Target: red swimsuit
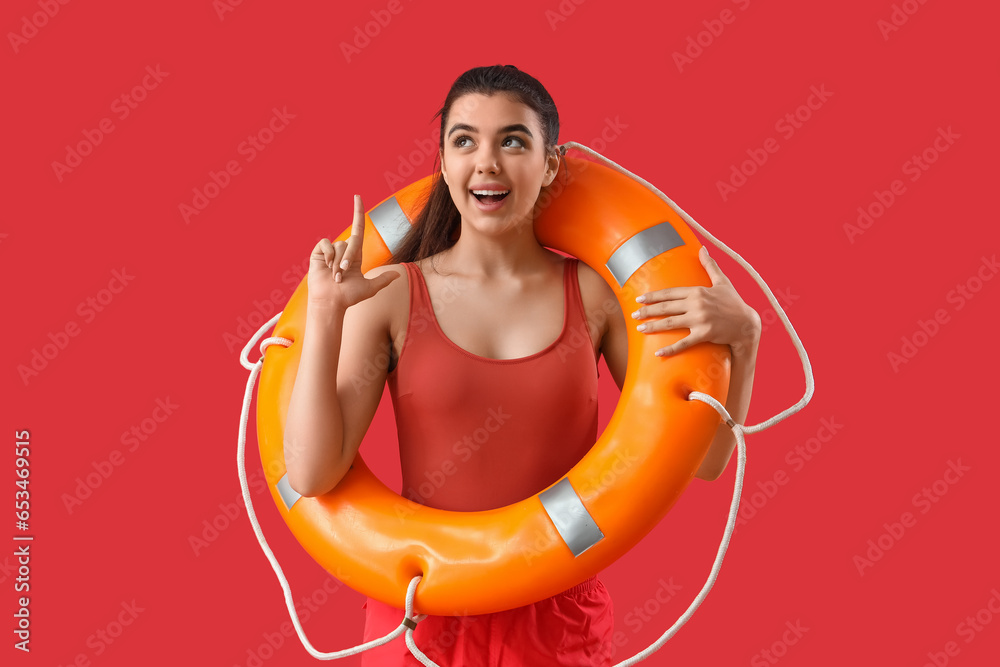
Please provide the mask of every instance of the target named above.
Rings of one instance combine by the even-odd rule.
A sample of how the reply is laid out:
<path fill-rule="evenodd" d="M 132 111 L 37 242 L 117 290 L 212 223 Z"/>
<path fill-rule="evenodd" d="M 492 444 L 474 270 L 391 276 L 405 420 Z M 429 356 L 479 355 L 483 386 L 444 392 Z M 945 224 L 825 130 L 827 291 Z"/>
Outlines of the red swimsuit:
<path fill-rule="evenodd" d="M 598 366 L 580 295 L 576 259 L 568 258 L 564 265 L 564 325 L 559 337 L 542 351 L 523 358 L 498 360 L 474 355 L 447 339 L 437 322 L 422 273 L 414 263 L 404 263 L 409 279 L 410 312 L 403 348 L 388 381 L 397 423 L 403 486 L 401 495 L 428 506 L 455 511 L 474 511 L 502 507 L 532 496 L 562 478 L 589 450 L 597 439 Z M 491 614 L 458 617 L 428 616 L 414 631 L 416 645 L 434 661 L 446 666 L 528 667 L 607 664 L 613 630 L 613 605 L 607 591 L 596 575 L 577 586 L 534 604 Z M 389 633 L 404 618 L 402 610 L 368 597 L 364 638 L 366 642 Z M 420 666 L 399 637 L 393 642 L 362 653 L 362 667 Z"/>

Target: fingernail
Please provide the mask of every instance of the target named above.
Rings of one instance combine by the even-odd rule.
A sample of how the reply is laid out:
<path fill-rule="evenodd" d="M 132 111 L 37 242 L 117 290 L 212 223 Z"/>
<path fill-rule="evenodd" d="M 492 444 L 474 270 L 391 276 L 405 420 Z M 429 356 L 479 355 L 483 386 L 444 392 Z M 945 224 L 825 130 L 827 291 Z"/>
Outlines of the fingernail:
<path fill-rule="evenodd" d="M 636 301 L 641 303 L 645 303 L 646 297 L 645 295 L 641 295 L 636 297 Z"/>
<path fill-rule="evenodd" d="M 647 327 L 647 325 L 645 324 L 641 324 L 637 326 L 637 330 L 640 331 L 645 331 L 645 330 Z"/>
<path fill-rule="evenodd" d="M 631 315 L 632 318 L 634 319 L 638 319 L 640 312 L 640 310 L 635 310 Z"/>
<path fill-rule="evenodd" d="M 341 282 L 341 274 L 342 273 L 339 272 L 335 273 L 335 282 Z"/>
<path fill-rule="evenodd" d="M 350 264 L 349 260 L 344 259 L 341 263 L 341 268 L 345 270 L 349 268 Z"/>

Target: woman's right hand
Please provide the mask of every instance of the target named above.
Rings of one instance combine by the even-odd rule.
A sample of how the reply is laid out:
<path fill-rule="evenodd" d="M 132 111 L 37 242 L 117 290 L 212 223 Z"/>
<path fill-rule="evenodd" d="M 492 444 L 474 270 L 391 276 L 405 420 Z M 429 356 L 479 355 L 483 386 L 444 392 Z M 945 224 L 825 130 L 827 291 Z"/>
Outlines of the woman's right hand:
<path fill-rule="evenodd" d="M 307 279 L 308 303 L 339 308 L 343 310 L 373 295 L 400 276 L 394 271 L 386 271 L 370 279 L 366 278 L 361 271 L 363 241 L 365 226 L 365 213 L 360 195 L 354 195 L 354 217 L 351 236 L 348 241 L 331 242 L 328 238 L 322 238 L 312 251 Z"/>

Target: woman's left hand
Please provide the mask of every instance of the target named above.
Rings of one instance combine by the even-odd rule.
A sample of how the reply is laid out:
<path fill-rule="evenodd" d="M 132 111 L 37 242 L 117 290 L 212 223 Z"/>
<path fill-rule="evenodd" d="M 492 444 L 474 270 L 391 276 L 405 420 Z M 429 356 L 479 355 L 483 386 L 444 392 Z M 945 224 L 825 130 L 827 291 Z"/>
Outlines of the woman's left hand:
<path fill-rule="evenodd" d="M 755 352 L 761 331 L 761 321 L 758 313 L 744 302 L 713 259 L 709 256 L 706 248 L 702 247 L 698 255 L 712 282 L 711 287 L 697 286 L 674 287 L 649 292 L 636 298 L 643 305 L 631 315 L 635 319 L 645 321 L 637 327 L 645 334 L 682 328 L 691 330 L 687 336 L 668 346 L 658 349 L 654 354 L 661 356 L 675 354 L 696 344 L 706 342 L 729 345 L 734 353 Z"/>

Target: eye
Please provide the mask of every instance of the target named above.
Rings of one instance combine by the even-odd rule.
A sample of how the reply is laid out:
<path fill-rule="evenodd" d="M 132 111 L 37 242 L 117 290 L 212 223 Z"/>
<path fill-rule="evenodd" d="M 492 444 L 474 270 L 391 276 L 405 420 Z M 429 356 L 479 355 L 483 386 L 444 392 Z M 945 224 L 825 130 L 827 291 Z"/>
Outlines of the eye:
<path fill-rule="evenodd" d="M 463 141 L 467 140 L 471 141 L 470 137 L 466 135 L 461 135 L 455 138 L 453 145 L 457 147 L 464 147 Z"/>
<path fill-rule="evenodd" d="M 503 144 L 506 145 L 509 140 L 513 140 L 513 141 L 517 142 L 517 147 L 525 147 L 523 140 L 519 137 L 511 135 L 505 138 Z"/>

